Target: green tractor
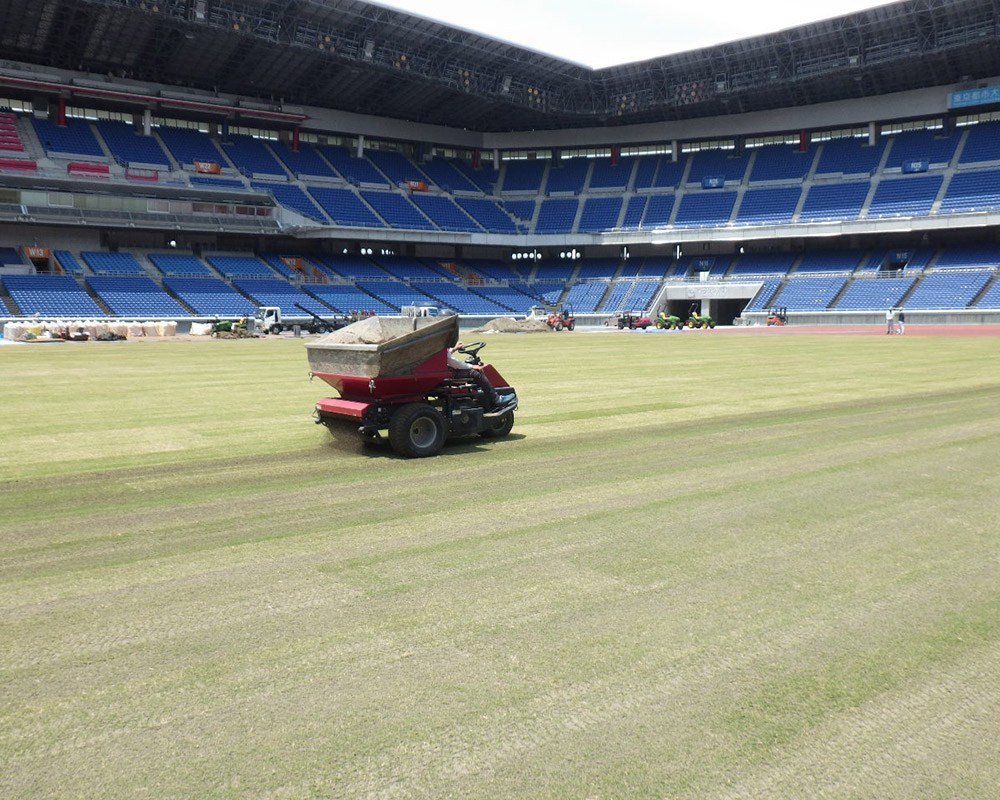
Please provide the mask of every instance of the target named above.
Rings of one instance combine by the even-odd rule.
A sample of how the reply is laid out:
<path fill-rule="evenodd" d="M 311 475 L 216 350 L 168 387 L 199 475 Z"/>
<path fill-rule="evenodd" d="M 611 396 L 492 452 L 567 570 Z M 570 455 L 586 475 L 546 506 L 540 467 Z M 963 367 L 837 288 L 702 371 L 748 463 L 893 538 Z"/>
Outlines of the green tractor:
<path fill-rule="evenodd" d="M 655 322 L 655 327 L 659 329 L 679 330 L 683 325 L 682 319 L 675 315 L 668 315 L 665 311 L 660 311 Z"/>
<path fill-rule="evenodd" d="M 699 312 L 697 304 L 693 304 L 690 309 L 688 318 L 685 323 L 688 328 L 713 329 L 716 325 L 716 321 L 710 316 Z"/>

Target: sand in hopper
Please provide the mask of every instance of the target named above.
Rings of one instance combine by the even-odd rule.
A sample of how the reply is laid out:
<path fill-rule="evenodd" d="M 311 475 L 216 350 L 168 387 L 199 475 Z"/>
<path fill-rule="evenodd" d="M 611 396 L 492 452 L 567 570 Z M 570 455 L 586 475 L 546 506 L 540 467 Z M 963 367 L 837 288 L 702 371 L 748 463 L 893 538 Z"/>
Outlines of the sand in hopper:
<path fill-rule="evenodd" d="M 550 332 L 554 330 L 542 319 L 532 318 L 520 320 L 510 317 L 499 317 L 491 320 L 479 328 L 475 329 L 471 333 L 515 333 Z"/>

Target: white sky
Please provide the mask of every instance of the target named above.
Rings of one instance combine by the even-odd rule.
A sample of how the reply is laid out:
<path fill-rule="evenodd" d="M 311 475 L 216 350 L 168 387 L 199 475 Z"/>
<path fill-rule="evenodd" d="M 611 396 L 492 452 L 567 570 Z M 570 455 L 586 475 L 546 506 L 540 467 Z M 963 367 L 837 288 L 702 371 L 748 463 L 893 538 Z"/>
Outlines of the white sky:
<path fill-rule="evenodd" d="M 634 62 L 759 35 L 886 4 L 875 0 L 716 0 L 707 3 L 696 0 L 374 0 L 378 3 L 496 38 L 594 68 Z"/>

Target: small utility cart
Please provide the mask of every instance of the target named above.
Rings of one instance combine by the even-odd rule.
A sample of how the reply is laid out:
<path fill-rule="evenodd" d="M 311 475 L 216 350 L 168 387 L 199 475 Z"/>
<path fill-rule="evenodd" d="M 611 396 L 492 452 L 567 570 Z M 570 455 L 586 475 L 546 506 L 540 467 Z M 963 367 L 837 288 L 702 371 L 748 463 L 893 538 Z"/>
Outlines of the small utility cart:
<path fill-rule="evenodd" d="M 492 411 L 490 401 L 477 386 L 448 367 L 447 351 L 458 342 L 458 317 L 370 317 L 306 344 L 311 377 L 319 378 L 338 391 L 339 397 L 326 397 L 316 403 L 314 418 L 333 432 L 338 428 L 354 427 L 364 440 L 379 440 L 385 430 L 391 447 L 404 457 L 425 457 L 437 454 L 449 438 L 476 434 L 486 438 L 507 436 L 513 425 L 517 398 L 514 390 L 492 365 L 483 365 L 485 374 L 502 399 L 500 411 Z M 485 345 L 484 341 L 466 345 L 459 351 L 467 356 L 467 363 L 481 365 L 478 354 Z"/>

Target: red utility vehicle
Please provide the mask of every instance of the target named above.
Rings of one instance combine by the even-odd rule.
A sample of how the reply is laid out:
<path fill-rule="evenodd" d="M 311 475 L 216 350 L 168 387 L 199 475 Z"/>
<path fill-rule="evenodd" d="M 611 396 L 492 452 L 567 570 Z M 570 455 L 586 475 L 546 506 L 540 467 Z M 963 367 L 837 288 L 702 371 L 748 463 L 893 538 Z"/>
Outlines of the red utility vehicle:
<path fill-rule="evenodd" d="M 487 438 L 506 436 L 512 428 L 517 401 L 516 392 L 492 365 L 484 365 L 477 354 L 486 345 L 482 341 L 463 346 L 458 352 L 466 354 L 468 364 L 483 365 L 485 374 L 501 398 L 500 409 L 492 409 L 489 400 L 474 383 L 455 374 L 447 364 L 448 349 L 457 342 L 458 318 L 372 318 L 307 344 L 312 377 L 318 377 L 337 390 L 339 397 L 322 399 L 316 404 L 314 418 L 331 429 L 348 422 L 365 440 L 378 440 L 386 430 L 390 445 L 401 456 L 412 457 L 436 456 L 448 438 L 474 434 Z M 361 342 L 345 341 L 352 333 L 350 328 L 365 325 Z"/>

